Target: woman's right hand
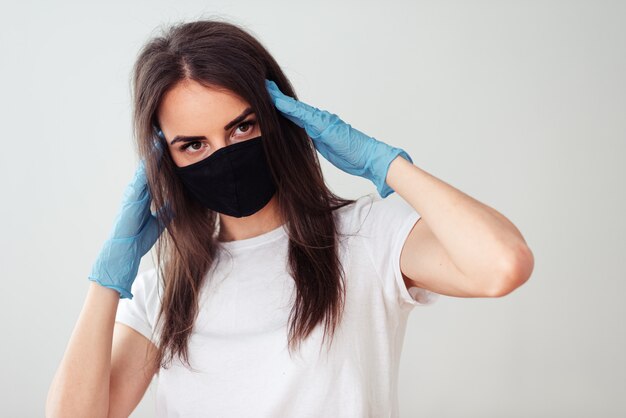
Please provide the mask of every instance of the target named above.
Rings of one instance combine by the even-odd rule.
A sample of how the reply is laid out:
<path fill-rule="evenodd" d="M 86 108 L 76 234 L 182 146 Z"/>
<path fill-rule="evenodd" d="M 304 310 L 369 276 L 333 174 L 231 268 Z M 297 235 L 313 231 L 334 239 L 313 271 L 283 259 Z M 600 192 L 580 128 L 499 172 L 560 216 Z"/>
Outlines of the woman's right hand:
<path fill-rule="evenodd" d="M 141 160 L 132 180 L 125 189 L 121 205 L 112 230 L 109 237 L 105 242 L 93 266 L 88 279 L 96 282 L 103 286 L 116 290 L 120 293 L 120 298 L 127 298 L 132 299 L 131 287 L 137 275 L 141 258 L 151 249 L 165 228 L 159 226 L 156 215 L 151 213 L 150 208 L 152 197 L 147 182 L 144 161 Z M 162 154 L 162 146 L 157 143 L 156 150 L 159 154 L 159 160 Z M 171 214 L 166 206 L 167 215 L 166 224 L 171 218 Z M 158 212 L 164 209 L 160 208 Z"/>

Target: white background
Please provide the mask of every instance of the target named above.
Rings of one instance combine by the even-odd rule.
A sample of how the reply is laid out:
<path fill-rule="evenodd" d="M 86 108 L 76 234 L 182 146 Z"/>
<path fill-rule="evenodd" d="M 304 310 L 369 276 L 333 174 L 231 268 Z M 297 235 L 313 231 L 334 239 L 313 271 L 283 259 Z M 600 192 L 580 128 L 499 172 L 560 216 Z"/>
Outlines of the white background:
<path fill-rule="evenodd" d="M 626 417 L 626 220 L 626 2 L 592 1 L 283 1 L 148 1 L 125 2 L 7 1 L 0 4 L 0 108 L 2 147 L 0 154 L 0 267 L 2 274 L 0 301 L 2 371 L 0 375 L 0 415 L 15 417 L 43 416 L 46 394 L 87 294 L 89 270 L 111 227 L 124 188 L 135 170 L 130 121 L 130 70 L 140 46 L 167 23 L 216 16 L 245 27 L 267 47 L 290 78 L 301 101 L 332 112 L 365 133 L 408 152 L 418 166 L 504 214 L 520 229 L 536 257 L 532 279 L 508 296 L 499 299 L 441 297 L 435 306 L 413 310 L 407 330 L 400 373 L 400 408 L 402 417 Z M 371 182 L 340 171 L 322 158 L 324 174 L 333 191 L 351 199 L 376 190 Z M 132 417 L 153 416 L 154 382 Z M 152 261 L 144 257 L 141 271 Z"/>

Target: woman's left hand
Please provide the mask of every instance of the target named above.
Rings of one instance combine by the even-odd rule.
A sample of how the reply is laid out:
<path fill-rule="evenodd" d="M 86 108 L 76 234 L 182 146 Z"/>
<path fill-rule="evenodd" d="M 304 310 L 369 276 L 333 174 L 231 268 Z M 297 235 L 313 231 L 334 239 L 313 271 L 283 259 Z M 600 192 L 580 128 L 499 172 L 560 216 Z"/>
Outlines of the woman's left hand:
<path fill-rule="evenodd" d="M 389 145 L 363 133 L 342 120 L 338 116 L 327 111 L 316 108 L 282 93 L 274 81 L 265 79 L 265 83 L 275 106 L 287 118 L 304 129 L 312 140 L 316 149 L 330 162 L 338 168 L 350 174 L 360 176 L 370 180 L 374 183 L 380 196 L 384 198 L 395 191 L 386 184 L 388 168 L 392 161 L 399 155 L 412 163 L 411 157 L 403 150 Z"/>

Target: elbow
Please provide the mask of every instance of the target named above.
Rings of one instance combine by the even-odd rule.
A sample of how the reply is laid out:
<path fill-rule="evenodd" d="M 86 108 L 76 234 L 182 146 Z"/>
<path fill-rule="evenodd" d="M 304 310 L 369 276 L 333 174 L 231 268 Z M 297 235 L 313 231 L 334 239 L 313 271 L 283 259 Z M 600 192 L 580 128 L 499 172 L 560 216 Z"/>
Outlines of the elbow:
<path fill-rule="evenodd" d="M 527 244 L 523 243 L 516 248 L 516 250 L 513 255 L 500 258 L 504 260 L 502 272 L 499 279 L 491 292 L 491 297 L 502 297 L 509 294 L 522 285 L 527 282 L 531 275 L 534 268 L 534 256 Z"/>

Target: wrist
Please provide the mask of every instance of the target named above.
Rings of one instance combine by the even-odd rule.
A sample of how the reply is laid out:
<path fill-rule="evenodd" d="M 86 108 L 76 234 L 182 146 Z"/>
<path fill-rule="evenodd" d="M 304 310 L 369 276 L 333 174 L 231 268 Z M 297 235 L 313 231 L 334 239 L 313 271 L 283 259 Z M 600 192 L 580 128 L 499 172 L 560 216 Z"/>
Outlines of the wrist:
<path fill-rule="evenodd" d="M 368 161 L 365 177 L 374 183 L 380 196 L 384 198 L 394 192 L 394 191 L 386 182 L 387 175 L 391 164 L 396 158 L 400 156 L 411 163 L 413 163 L 412 159 L 406 151 L 400 148 L 391 146 L 380 141 L 377 141 L 378 143 L 374 152 L 372 152 L 372 156 Z"/>

